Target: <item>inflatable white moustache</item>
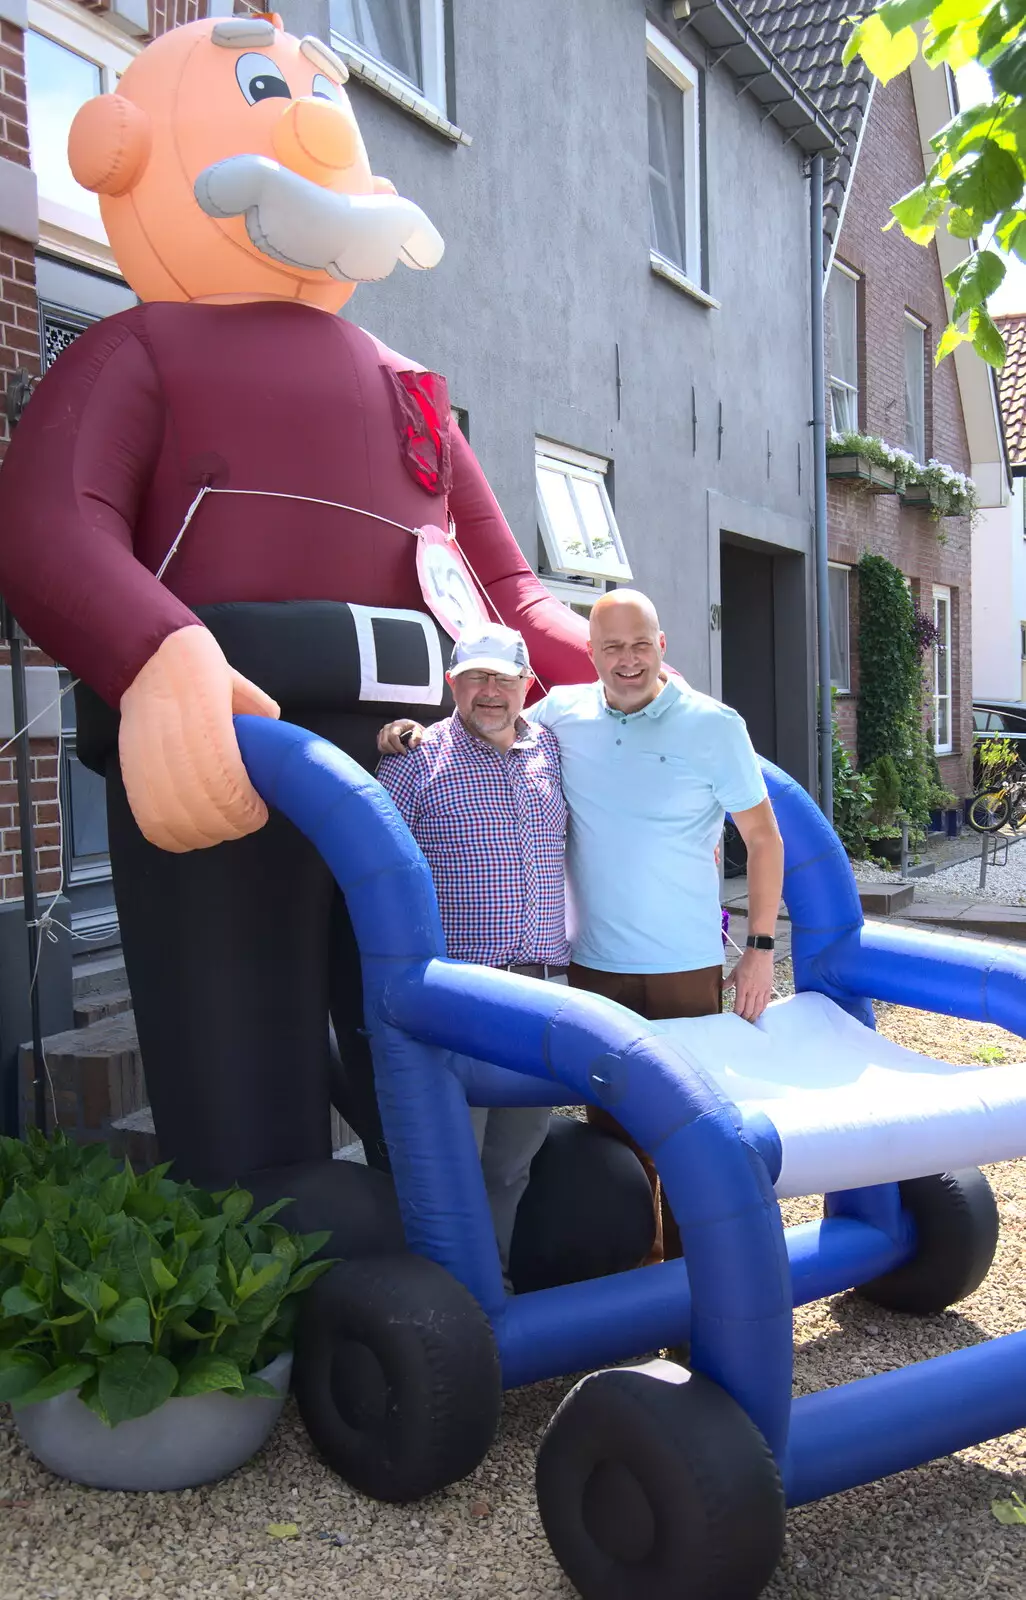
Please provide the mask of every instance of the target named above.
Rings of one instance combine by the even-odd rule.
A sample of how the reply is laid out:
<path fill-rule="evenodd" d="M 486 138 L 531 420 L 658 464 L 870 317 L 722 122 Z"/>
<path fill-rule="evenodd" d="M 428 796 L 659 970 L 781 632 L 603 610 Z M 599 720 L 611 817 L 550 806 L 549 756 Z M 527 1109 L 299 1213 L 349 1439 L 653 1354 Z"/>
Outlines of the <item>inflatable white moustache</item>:
<path fill-rule="evenodd" d="M 265 255 L 285 265 L 308 270 L 323 270 L 339 281 L 372 282 L 388 277 L 399 260 L 415 270 L 435 267 L 444 253 L 444 240 L 422 210 L 415 203 L 393 194 L 355 195 L 332 192 L 261 155 L 239 155 L 219 162 L 201 171 L 194 185 L 195 198 L 205 214 L 218 219 L 243 216 L 251 243 Z"/>

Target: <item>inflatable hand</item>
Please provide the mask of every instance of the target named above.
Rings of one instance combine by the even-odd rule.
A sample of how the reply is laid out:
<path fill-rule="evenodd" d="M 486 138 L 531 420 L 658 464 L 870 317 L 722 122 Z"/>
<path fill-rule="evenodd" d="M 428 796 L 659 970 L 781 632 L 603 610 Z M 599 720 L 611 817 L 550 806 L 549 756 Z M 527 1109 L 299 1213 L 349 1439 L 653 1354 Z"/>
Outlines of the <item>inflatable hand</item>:
<path fill-rule="evenodd" d="M 149 842 L 171 853 L 186 853 L 254 833 L 266 823 L 268 811 L 247 777 L 234 730 L 233 715 L 242 713 L 278 718 L 280 708 L 262 690 L 231 668 L 211 633 L 197 624 L 171 633 L 140 671 L 121 699 L 120 761 L 128 801 L 141 832 Z"/>

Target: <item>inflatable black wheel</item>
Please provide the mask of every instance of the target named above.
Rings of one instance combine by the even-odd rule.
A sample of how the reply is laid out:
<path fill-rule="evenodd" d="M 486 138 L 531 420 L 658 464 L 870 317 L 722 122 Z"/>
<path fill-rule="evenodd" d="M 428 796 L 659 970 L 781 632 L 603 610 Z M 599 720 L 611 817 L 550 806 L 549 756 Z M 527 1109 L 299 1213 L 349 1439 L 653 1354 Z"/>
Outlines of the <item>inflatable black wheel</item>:
<path fill-rule="evenodd" d="M 917 1241 L 916 1254 L 909 1262 L 856 1288 L 858 1296 L 886 1309 L 918 1315 L 935 1314 L 971 1295 L 983 1282 L 992 1264 L 999 1233 L 999 1215 L 989 1182 L 978 1168 L 969 1169 L 911 1180 L 899 1184 L 903 1207 L 914 1221 Z"/>
<path fill-rule="evenodd" d="M 655 1223 L 651 1189 L 640 1162 L 627 1145 L 575 1118 L 554 1115 L 546 1141 L 532 1163 L 529 1185 L 519 1205 L 510 1253 L 510 1278 L 518 1294 L 629 1270 L 641 1264 L 652 1247 Z"/>
<path fill-rule="evenodd" d="M 605 1370 L 583 1379 L 565 1399 L 547 1428 L 538 1456 L 536 1486 L 541 1520 L 556 1559 L 585 1600 L 755 1600 L 774 1573 L 784 1546 L 785 1501 L 776 1465 L 763 1437 L 740 1406 L 711 1380 L 661 1360 L 635 1367 Z"/>
<path fill-rule="evenodd" d="M 502 1394 L 498 1357 L 490 1324 L 469 1292 L 437 1264 L 413 1254 L 339 1263 L 305 1293 L 297 1330 L 293 1384 L 300 1412 L 312 1440 L 334 1470 L 355 1489 L 380 1501 L 401 1502 L 419 1499 L 468 1475 L 484 1458 L 497 1430 Z"/>

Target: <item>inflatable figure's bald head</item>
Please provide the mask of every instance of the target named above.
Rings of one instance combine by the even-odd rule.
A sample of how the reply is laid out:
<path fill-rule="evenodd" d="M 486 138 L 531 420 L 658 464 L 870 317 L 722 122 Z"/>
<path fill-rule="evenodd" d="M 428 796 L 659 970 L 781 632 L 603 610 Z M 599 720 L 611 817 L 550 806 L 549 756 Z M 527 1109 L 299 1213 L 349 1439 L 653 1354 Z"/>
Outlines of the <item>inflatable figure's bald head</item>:
<path fill-rule="evenodd" d="M 115 258 L 126 280 L 142 300 L 207 301 L 294 300 L 337 313 L 358 283 L 385 278 L 399 261 L 421 269 L 438 264 L 443 241 L 422 211 L 373 174 L 345 89 L 347 68 L 321 41 L 284 34 L 278 17 L 239 17 L 200 21 L 174 29 L 149 45 L 129 66 L 115 92 L 85 103 L 73 121 L 68 157 L 77 182 L 100 195 L 101 214 Z"/>

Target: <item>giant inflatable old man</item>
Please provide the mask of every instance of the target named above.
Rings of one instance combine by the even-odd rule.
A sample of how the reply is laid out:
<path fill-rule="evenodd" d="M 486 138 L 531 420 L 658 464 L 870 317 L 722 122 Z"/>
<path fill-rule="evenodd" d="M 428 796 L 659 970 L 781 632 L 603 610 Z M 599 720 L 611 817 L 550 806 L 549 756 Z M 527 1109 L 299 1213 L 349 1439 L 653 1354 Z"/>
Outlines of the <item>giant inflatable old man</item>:
<path fill-rule="evenodd" d="M 278 18 L 237 18 L 188 24 L 150 44 L 125 72 L 116 92 L 86 103 L 74 122 L 68 152 L 77 181 L 97 193 L 115 259 L 142 303 L 85 331 L 40 385 L 14 438 L 0 481 L 0 588 L 29 637 L 80 677 L 79 755 L 106 774 L 115 888 L 146 1076 L 162 1151 L 199 1182 L 322 1161 L 330 1156 L 327 1104 L 329 1006 L 344 1056 L 360 1049 L 359 971 L 346 911 L 321 860 L 279 816 L 269 816 L 247 779 L 233 731 L 233 713 L 281 714 L 330 738 L 371 767 L 376 729 L 393 713 L 430 720 L 448 712 L 443 670 L 460 617 L 482 608 L 523 630 L 538 674 L 547 684 L 591 678 L 581 623 L 549 596 L 527 566 L 471 451 L 452 419 L 444 379 L 386 348 L 339 314 L 359 282 L 439 263 L 443 241 L 421 210 L 373 173 L 345 91 L 346 68 L 321 42 L 285 35 Z"/>

